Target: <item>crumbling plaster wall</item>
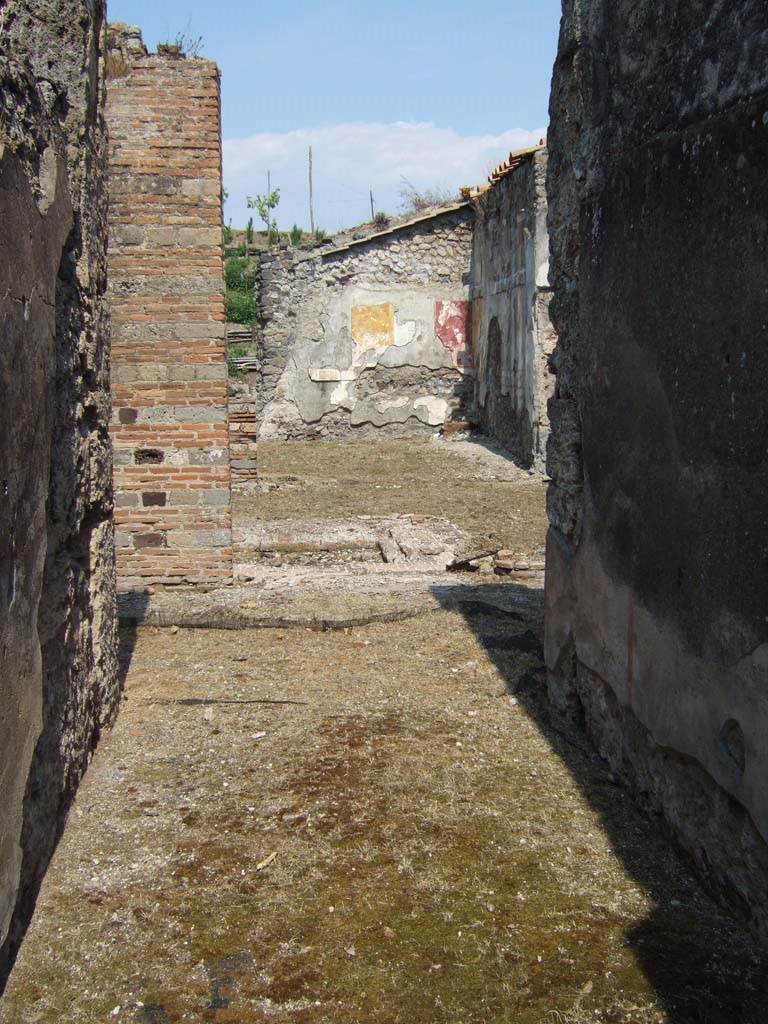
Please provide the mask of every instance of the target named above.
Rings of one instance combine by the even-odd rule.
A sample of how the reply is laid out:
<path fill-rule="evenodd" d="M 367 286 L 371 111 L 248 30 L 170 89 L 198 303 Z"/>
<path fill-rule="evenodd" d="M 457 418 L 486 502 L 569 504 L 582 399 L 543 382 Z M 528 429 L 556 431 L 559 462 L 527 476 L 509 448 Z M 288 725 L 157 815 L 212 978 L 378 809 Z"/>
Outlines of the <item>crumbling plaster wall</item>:
<path fill-rule="evenodd" d="M 555 384 L 547 362 L 556 341 L 549 317 L 550 290 L 548 281 L 549 255 L 546 192 L 547 151 L 542 149 L 497 181 L 475 200 L 476 211 L 472 250 L 472 332 L 475 366 L 475 407 L 481 428 L 515 451 L 526 465 L 543 469 L 548 431 L 547 403 Z"/>
<path fill-rule="evenodd" d="M 116 665 L 115 610 L 108 371 L 108 329 L 104 295 L 106 284 L 106 211 L 103 65 L 100 60 L 104 7 L 98 0 L 9 0 L 0 9 L 0 245 L 5 257 L 0 265 L 0 378 L 3 390 L 0 407 L 0 803 L 0 979 L 14 955 L 72 797 L 100 733 L 115 711 L 119 695 Z"/>
<path fill-rule="evenodd" d="M 662 813 L 702 870 L 742 907 L 762 936 L 768 938 L 768 553 L 768 412 L 764 393 L 768 370 L 768 294 L 764 270 L 768 238 L 768 8 L 763 1 L 565 0 L 552 97 L 548 180 L 557 381 L 551 414 L 546 649 L 551 694 L 560 704 L 581 707 L 602 751 Z"/>
<path fill-rule="evenodd" d="M 171 53 L 148 54 L 137 28 L 111 24 L 109 33 L 107 118 L 110 138 L 110 194 L 109 295 L 112 318 L 112 380 L 114 403 L 111 430 L 115 450 L 116 538 L 120 590 L 140 589 L 152 584 L 208 584 L 229 579 L 232 571 L 229 445 L 222 239 L 220 81 L 215 63 Z"/>
<path fill-rule="evenodd" d="M 447 213 L 422 219 L 419 223 L 334 250 L 318 251 L 287 250 L 262 256 L 260 289 L 262 378 L 258 407 L 260 438 L 359 435 L 429 431 L 442 424 L 462 403 L 472 365 L 468 295 L 472 211 L 467 205 Z"/>

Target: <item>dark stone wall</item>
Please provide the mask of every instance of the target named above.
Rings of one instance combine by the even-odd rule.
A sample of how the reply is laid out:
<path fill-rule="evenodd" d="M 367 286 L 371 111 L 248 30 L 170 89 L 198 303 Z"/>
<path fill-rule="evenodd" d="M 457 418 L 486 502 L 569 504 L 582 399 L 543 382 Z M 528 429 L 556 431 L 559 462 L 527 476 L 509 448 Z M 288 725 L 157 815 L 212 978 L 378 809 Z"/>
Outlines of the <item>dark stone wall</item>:
<path fill-rule="evenodd" d="M 0 267 L 0 387 L 0 688 L 0 792 L 0 980 L 10 963 L 31 914 L 36 892 L 61 830 L 68 807 L 101 730 L 114 714 L 119 696 L 116 666 L 115 611 L 108 370 L 108 326 L 104 302 L 106 282 L 106 201 L 101 44 L 104 10 L 98 0 L 8 0 L 0 10 L 0 245 L 6 257 Z"/>
<path fill-rule="evenodd" d="M 547 403 L 554 385 L 548 363 L 555 340 L 549 317 L 547 209 L 545 185 L 548 151 L 541 147 L 476 198 L 471 269 L 472 331 L 475 371 L 474 397 L 478 420 L 482 430 L 508 447 L 528 466 L 543 469 L 548 431 Z"/>
<path fill-rule="evenodd" d="M 764 265 L 768 236 L 768 7 L 760 1 L 565 0 L 552 97 L 548 185 L 557 381 L 551 407 L 547 652 L 552 696 L 563 706 L 582 706 L 601 749 L 660 811 L 709 878 L 741 905 L 759 932 L 768 937 L 768 791 L 763 783 L 768 762 L 768 421 L 763 390 L 768 370 L 768 294 Z"/>

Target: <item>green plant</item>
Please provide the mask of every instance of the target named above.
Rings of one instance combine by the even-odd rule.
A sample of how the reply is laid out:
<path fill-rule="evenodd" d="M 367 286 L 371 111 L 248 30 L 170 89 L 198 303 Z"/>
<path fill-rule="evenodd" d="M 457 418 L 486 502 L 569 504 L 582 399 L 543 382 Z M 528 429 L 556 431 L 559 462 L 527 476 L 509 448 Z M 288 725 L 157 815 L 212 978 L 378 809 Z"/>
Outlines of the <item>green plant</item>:
<path fill-rule="evenodd" d="M 245 348 L 240 345 L 236 345 L 229 348 L 227 354 L 228 377 L 233 378 L 238 378 L 243 376 L 243 372 L 234 360 L 247 354 Z"/>
<path fill-rule="evenodd" d="M 327 236 L 326 231 L 320 228 L 317 228 L 314 233 L 315 240 L 318 242 L 324 241 Z"/>
<path fill-rule="evenodd" d="M 289 234 L 290 242 L 292 246 L 296 247 L 300 245 L 303 235 L 303 230 L 298 225 L 294 224 Z"/>
<path fill-rule="evenodd" d="M 227 258 L 225 262 L 225 281 L 228 290 L 248 292 L 254 290 L 257 274 L 256 266 L 243 254 L 238 254 Z"/>
<path fill-rule="evenodd" d="M 247 197 L 247 206 L 250 208 L 255 208 L 260 218 L 265 223 L 268 239 L 268 244 L 272 244 L 274 240 L 279 240 L 276 221 L 272 216 L 272 211 L 276 208 L 279 203 L 280 197 L 280 190 L 277 188 L 265 194 L 259 194 L 254 197 Z"/>
<path fill-rule="evenodd" d="M 233 234 L 231 223 L 231 218 L 228 224 L 224 225 L 223 230 L 223 238 L 225 244 L 229 244 L 232 242 Z"/>
<path fill-rule="evenodd" d="M 227 292 L 226 301 L 226 317 L 228 322 L 252 325 L 257 315 L 257 306 L 255 297 L 252 293 L 233 290 Z"/>
<path fill-rule="evenodd" d="M 382 211 L 378 211 L 375 215 L 373 219 L 373 223 L 376 227 L 383 228 L 387 227 L 389 223 L 389 218 L 386 213 Z"/>
<path fill-rule="evenodd" d="M 254 217 L 250 216 L 246 226 L 245 232 L 246 236 L 246 241 L 247 245 L 251 245 L 253 242 L 254 229 L 253 228 L 253 218 Z"/>

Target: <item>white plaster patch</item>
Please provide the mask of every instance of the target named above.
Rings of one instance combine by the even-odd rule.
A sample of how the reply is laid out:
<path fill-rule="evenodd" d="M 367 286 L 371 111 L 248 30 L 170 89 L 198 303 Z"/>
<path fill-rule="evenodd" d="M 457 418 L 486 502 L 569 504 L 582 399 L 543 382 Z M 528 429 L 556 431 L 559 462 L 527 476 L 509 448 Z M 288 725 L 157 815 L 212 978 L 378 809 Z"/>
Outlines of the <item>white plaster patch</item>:
<path fill-rule="evenodd" d="M 330 402 L 336 406 L 350 406 L 352 400 L 349 394 L 349 385 L 354 378 L 350 376 L 340 380 L 337 386 L 333 390 L 330 397 Z"/>
<path fill-rule="evenodd" d="M 401 323 L 395 323 L 395 332 L 394 345 L 397 347 L 402 347 L 411 343 L 416 339 L 419 326 L 417 322 L 412 320 L 408 320 Z"/>
<path fill-rule="evenodd" d="M 445 399 L 432 396 L 425 396 L 419 398 L 414 401 L 414 410 L 422 409 L 426 409 L 426 423 L 432 426 L 442 425 L 445 421 L 448 411 L 448 404 Z"/>
<path fill-rule="evenodd" d="M 53 203 L 56 195 L 58 175 L 58 161 L 55 151 L 51 145 L 45 149 L 40 163 L 39 182 L 41 194 L 37 202 L 41 214 L 45 214 Z"/>
<path fill-rule="evenodd" d="M 410 399 L 407 397 L 400 397 L 400 398 L 384 400 L 376 403 L 376 408 L 382 413 L 390 410 L 403 408 L 409 404 Z M 415 405 L 419 403 L 414 403 Z"/>
<path fill-rule="evenodd" d="M 308 375 L 309 379 L 314 382 L 337 382 L 342 380 L 341 372 L 338 368 L 330 367 L 308 367 Z"/>

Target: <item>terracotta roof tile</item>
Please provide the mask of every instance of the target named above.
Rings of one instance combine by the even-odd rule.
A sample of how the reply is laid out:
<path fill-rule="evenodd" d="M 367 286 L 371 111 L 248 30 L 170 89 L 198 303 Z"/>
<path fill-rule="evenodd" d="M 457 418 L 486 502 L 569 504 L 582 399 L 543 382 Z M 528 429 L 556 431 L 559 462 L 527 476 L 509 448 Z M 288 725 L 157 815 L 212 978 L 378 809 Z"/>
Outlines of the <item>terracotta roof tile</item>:
<path fill-rule="evenodd" d="M 506 160 L 497 166 L 488 177 L 488 182 L 475 186 L 467 186 L 461 189 L 462 198 L 469 200 L 478 197 L 510 173 L 529 160 L 538 152 L 546 148 L 546 139 L 541 139 L 538 145 L 511 152 Z"/>

